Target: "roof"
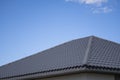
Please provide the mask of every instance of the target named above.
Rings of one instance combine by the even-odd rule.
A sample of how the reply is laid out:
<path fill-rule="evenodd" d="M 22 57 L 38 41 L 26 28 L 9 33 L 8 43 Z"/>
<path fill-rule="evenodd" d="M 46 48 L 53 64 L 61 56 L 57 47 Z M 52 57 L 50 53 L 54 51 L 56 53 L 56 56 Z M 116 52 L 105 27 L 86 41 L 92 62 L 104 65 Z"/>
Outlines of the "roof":
<path fill-rule="evenodd" d="M 67 74 L 71 73 L 84 72 L 101 72 L 116 73 L 120 74 L 120 44 L 110 41 L 93 36 L 89 36 L 89 37 L 82 38 L 70 41 L 54 47 L 30 56 L 19 60 L 6 65 L 1 66 L 0 69 L 0 80 L 11 80 L 35 78 L 40 77 L 40 78 L 49 76 Z"/>

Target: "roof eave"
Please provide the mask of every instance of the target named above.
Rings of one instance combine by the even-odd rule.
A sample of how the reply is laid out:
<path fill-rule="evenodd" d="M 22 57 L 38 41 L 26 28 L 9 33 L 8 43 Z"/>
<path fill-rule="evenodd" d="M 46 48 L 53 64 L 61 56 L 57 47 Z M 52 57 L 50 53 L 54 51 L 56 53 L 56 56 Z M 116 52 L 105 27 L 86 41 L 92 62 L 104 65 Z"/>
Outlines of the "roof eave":
<path fill-rule="evenodd" d="M 44 72 L 39 72 L 22 75 L 16 76 L 11 77 L 1 78 L 1 80 L 14 80 L 12 79 L 17 80 L 21 80 L 24 79 L 22 80 L 28 79 L 26 80 L 41 78 L 39 79 L 44 78 L 53 77 L 57 76 L 68 75 L 72 74 L 85 73 L 95 73 L 110 74 L 120 74 L 120 69 L 112 68 L 101 67 L 91 66 L 83 65 L 85 66 L 77 66 L 71 67 L 60 69 L 53 70 Z"/>

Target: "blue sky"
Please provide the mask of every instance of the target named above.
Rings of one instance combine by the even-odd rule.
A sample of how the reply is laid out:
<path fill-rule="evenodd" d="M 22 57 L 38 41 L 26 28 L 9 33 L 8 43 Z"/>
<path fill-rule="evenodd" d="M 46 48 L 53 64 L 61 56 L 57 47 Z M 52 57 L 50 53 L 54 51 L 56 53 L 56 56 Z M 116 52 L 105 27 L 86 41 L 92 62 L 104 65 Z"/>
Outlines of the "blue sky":
<path fill-rule="evenodd" d="M 79 38 L 88 36 L 93 35 L 114 41 L 120 43 L 120 1 L 118 0 L 0 0 L 0 66 L 8 63 L 22 58 L 36 53 L 55 46 L 65 42 L 68 41 Z"/>

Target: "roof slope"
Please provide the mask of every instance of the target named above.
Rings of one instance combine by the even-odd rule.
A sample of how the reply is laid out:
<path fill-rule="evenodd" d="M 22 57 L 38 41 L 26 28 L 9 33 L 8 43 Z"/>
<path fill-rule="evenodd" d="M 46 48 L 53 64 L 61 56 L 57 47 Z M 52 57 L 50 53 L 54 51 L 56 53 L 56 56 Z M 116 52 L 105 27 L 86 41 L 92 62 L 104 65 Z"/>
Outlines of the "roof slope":
<path fill-rule="evenodd" d="M 36 77 L 41 77 L 54 75 L 56 74 L 71 73 L 83 71 L 107 72 L 116 73 L 120 73 L 120 44 L 119 44 L 93 36 L 83 38 L 74 40 L 49 49 L 39 53 L 22 59 L 12 63 L 0 67 L 0 79 L 6 80 L 9 79 L 13 80 L 29 78 Z"/>

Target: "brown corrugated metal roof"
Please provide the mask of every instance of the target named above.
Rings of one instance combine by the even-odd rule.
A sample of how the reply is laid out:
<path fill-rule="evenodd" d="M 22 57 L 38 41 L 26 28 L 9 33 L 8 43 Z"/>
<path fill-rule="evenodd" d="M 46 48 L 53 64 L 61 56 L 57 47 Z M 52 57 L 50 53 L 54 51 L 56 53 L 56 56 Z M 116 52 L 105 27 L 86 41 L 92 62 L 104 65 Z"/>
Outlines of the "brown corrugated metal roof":
<path fill-rule="evenodd" d="M 101 72 L 120 73 L 120 44 L 119 44 L 106 40 L 92 36 L 88 37 L 74 40 L 49 49 L 31 56 L 25 58 L 14 62 L 0 67 L 0 79 L 11 80 L 21 79 L 28 78 L 37 77 L 41 77 L 53 75 L 58 74 L 63 74 L 79 72 L 88 71 Z"/>

